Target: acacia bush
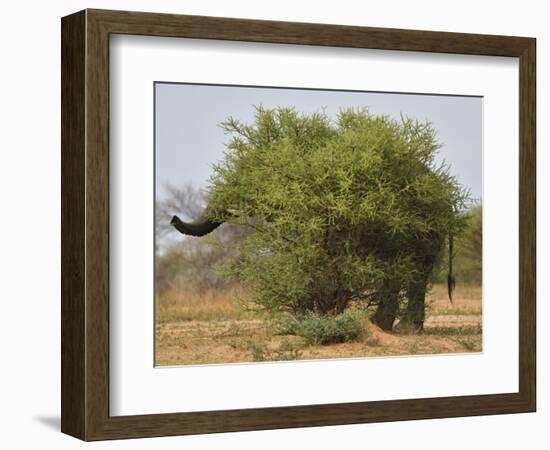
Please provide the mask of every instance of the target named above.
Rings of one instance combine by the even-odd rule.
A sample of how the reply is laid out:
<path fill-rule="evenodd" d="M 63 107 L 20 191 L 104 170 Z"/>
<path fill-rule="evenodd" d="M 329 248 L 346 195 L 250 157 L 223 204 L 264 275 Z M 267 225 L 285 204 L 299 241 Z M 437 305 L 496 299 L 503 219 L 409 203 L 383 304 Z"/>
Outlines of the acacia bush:
<path fill-rule="evenodd" d="M 251 290 L 256 305 L 265 310 L 303 315 L 308 312 L 337 315 L 342 313 L 352 300 L 377 298 L 380 303 L 390 295 L 395 298 L 420 276 L 419 261 L 427 255 L 439 252 L 448 234 L 458 232 L 461 226 L 460 214 L 468 197 L 445 165 L 437 165 L 434 158 L 439 147 L 434 130 L 430 124 L 404 118 L 398 121 L 363 110 L 343 110 L 334 122 L 323 114 L 304 115 L 287 108 L 268 109 L 258 108 L 252 125 L 230 119 L 222 125 L 231 137 L 224 159 L 215 165 L 208 192 L 209 202 L 205 215 L 213 220 L 243 225 L 253 231 L 239 243 L 238 251 L 224 266 L 225 273 L 235 277 Z"/>

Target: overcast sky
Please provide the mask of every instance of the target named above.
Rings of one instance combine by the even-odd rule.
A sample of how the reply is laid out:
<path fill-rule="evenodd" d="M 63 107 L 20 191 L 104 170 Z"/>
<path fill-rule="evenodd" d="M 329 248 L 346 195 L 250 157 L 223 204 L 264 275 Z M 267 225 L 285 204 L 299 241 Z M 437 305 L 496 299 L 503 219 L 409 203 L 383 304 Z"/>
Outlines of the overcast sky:
<path fill-rule="evenodd" d="M 432 123 L 437 132 L 438 139 L 443 145 L 438 158 L 447 162 L 460 183 L 470 189 L 474 198 L 482 198 L 482 98 L 474 97 L 313 90 L 159 83 L 155 85 L 156 95 L 156 171 L 157 199 L 163 198 L 164 193 L 163 186 L 168 182 L 178 187 L 190 181 L 195 187 L 205 188 L 212 171 L 211 165 L 222 158 L 225 145 L 229 138 L 218 125 L 230 116 L 245 122 L 252 122 L 254 113 L 254 105 L 262 105 L 266 108 L 283 107 L 294 107 L 297 111 L 305 113 L 320 112 L 324 108 L 329 117 L 335 117 L 339 110 L 350 107 L 357 108 L 367 107 L 373 114 L 385 114 L 398 118 L 403 115 Z"/>

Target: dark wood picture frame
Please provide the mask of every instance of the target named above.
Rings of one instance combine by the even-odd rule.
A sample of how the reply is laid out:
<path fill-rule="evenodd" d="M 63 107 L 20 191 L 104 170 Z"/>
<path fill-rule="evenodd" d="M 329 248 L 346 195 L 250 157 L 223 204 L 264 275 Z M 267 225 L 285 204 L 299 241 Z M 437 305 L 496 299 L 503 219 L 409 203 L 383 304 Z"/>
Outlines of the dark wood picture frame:
<path fill-rule="evenodd" d="M 63 432 L 85 440 L 94 440 L 254 430 L 526 412 L 535 411 L 536 405 L 536 214 L 535 179 L 536 160 L 535 76 L 536 40 L 532 38 L 297 23 L 98 10 L 87 10 L 62 18 L 62 382 L 61 427 Z M 519 209 L 519 392 L 500 394 L 297 406 L 130 416 L 109 416 L 109 36 L 116 33 L 140 35 L 392 50 L 514 57 L 519 57 L 519 160 L 520 164 Z"/>

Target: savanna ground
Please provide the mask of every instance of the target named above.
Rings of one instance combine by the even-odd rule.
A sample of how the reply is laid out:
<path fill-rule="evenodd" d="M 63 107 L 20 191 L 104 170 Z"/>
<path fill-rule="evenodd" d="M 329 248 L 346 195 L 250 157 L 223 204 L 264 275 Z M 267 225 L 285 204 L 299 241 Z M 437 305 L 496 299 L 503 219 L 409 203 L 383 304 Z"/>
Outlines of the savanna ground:
<path fill-rule="evenodd" d="M 265 317 L 242 308 L 242 300 L 246 297 L 246 293 L 237 288 L 224 291 L 208 290 L 201 293 L 189 293 L 169 291 L 157 296 L 156 311 L 156 364 L 162 366 L 193 364 L 241 363 L 245 362 L 347 358 L 475 352 L 482 351 L 482 310 L 481 287 L 474 285 L 457 285 L 452 305 L 448 299 L 445 285 L 434 285 L 427 299 L 427 317 L 423 334 L 400 331 L 384 332 L 370 322 L 369 311 L 362 312 L 362 334 L 356 341 L 326 345 L 311 345 L 300 336 L 279 334 Z"/>

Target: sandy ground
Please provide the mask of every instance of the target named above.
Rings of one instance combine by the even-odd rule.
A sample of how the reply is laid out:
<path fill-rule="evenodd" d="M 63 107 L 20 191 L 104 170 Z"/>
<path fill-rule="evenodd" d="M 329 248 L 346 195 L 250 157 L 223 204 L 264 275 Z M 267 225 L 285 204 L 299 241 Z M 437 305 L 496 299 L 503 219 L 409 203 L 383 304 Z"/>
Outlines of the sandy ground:
<path fill-rule="evenodd" d="M 208 310 L 204 310 L 204 303 L 183 303 L 173 302 L 170 306 L 170 314 L 161 314 L 156 327 L 156 364 L 163 365 L 238 363 L 257 361 L 325 359 L 336 358 L 355 358 L 404 355 L 439 354 L 477 352 L 482 350 L 481 288 L 468 288 L 458 292 L 452 306 L 445 297 L 443 288 L 435 286 L 430 296 L 424 333 L 419 335 L 401 332 L 384 332 L 367 319 L 363 321 L 364 337 L 356 342 L 326 345 L 306 345 L 302 338 L 295 336 L 275 336 L 262 320 L 240 317 L 236 310 L 227 305 L 225 300 L 219 304 L 223 314 L 217 314 L 216 306 L 208 305 Z M 211 298 L 211 302 L 219 301 Z"/>

